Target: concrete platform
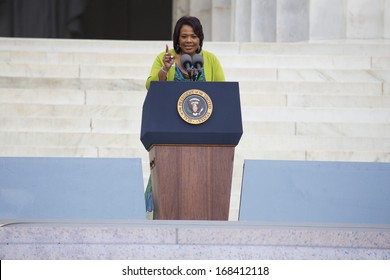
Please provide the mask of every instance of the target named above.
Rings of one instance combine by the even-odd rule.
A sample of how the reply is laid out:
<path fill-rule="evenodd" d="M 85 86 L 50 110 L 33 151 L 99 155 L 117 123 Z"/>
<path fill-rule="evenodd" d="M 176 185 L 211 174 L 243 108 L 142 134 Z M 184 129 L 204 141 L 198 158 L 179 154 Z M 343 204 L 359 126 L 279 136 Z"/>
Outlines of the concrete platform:
<path fill-rule="evenodd" d="M 390 226 L 342 225 L 338 224 L 328 225 L 302 224 L 273 224 L 240 222 L 182 221 L 120 221 L 111 223 L 84 223 L 60 222 L 5 224 L 0 228 L 0 260 L 27 260 L 36 259 L 51 260 L 103 259 L 108 260 L 143 259 L 147 260 L 156 259 L 170 260 L 211 259 L 241 260 L 245 259 L 310 260 L 390 260 Z"/>

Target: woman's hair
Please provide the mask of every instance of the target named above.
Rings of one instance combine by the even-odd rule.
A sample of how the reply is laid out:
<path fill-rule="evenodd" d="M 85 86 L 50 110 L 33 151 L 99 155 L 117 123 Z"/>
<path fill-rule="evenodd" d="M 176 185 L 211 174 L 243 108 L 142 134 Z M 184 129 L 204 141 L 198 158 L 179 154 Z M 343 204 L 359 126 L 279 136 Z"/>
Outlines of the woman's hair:
<path fill-rule="evenodd" d="M 194 32 L 198 37 L 200 40 L 199 49 L 195 52 L 199 53 L 202 49 L 203 41 L 204 37 L 203 30 L 200 20 L 198 18 L 191 16 L 182 16 L 177 22 L 174 29 L 173 38 L 173 43 L 176 53 L 181 53 L 181 48 L 180 50 L 179 41 L 180 31 L 183 25 L 188 25 L 192 27 L 194 31 Z"/>

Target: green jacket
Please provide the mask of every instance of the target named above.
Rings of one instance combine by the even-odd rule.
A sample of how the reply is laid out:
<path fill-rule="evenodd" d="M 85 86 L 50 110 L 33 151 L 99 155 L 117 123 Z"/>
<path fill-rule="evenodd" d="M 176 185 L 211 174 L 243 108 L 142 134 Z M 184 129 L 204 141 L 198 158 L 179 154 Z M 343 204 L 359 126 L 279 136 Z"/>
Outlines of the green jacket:
<path fill-rule="evenodd" d="M 210 82 L 219 81 L 225 81 L 224 73 L 220 63 L 216 56 L 214 54 L 204 50 L 202 50 L 202 53 L 204 61 L 204 69 L 205 77 L 206 81 L 212 81 Z M 163 57 L 166 52 L 161 52 L 156 58 L 154 62 L 148 78 L 146 82 L 146 89 L 149 89 L 151 81 L 159 81 L 158 73 L 163 65 Z M 173 81 L 175 74 L 175 64 L 169 70 L 167 74 L 167 81 Z M 172 49 L 168 51 L 173 55 L 175 55 L 175 51 Z"/>

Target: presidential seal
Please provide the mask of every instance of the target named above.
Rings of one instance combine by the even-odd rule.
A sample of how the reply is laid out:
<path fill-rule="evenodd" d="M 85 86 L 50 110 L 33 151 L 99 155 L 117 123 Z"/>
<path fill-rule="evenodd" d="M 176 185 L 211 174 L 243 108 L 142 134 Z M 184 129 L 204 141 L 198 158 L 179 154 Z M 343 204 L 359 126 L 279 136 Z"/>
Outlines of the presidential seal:
<path fill-rule="evenodd" d="M 209 96 L 204 92 L 200 90 L 196 89 L 192 89 L 183 93 L 180 97 L 177 104 L 177 109 L 179 114 L 182 119 L 188 123 L 193 124 L 200 124 L 208 120 L 212 113 L 213 109 L 213 105 L 211 100 Z"/>

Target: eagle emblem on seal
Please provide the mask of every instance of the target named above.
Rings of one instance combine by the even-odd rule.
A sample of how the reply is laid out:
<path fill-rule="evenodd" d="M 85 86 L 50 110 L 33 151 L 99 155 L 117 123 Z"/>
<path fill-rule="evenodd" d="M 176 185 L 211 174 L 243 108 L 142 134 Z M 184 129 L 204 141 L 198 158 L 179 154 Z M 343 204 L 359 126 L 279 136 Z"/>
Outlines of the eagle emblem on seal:
<path fill-rule="evenodd" d="M 177 105 L 177 109 L 179 114 L 182 119 L 188 123 L 193 124 L 200 124 L 208 120 L 212 114 L 213 108 L 213 104 L 211 98 L 204 92 L 200 90 L 195 89 L 189 90 L 185 92 L 179 97 Z"/>
<path fill-rule="evenodd" d="M 192 114 L 195 117 L 199 116 L 204 110 L 201 100 L 199 98 L 193 97 L 187 101 L 188 103 L 188 108 L 187 106 L 188 113 Z"/>

